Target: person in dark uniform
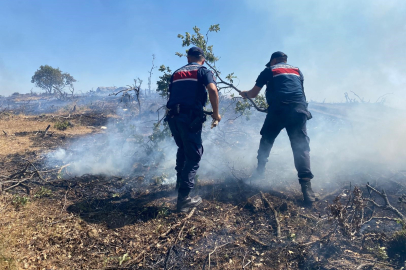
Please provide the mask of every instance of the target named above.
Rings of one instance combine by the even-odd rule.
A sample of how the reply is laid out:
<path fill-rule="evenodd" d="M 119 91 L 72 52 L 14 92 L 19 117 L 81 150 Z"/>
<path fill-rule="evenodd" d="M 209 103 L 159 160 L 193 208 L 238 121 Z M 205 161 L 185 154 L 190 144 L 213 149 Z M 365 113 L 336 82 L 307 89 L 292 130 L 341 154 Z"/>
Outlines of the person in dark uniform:
<path fill-rule="evenodd" d="M 269 106 L 266 118 L 260 133 L 262 135 L 257 156 L 258 164 L 255 174 L 262 177 L 273 144 L 280 131 L 285 127 L 289 137 L 294 157 L 294 163 L 297 170 L 305 204 L 311 204 L 317 199 L 311 187 L 311 179 L 314 177 L 310 168 L 309 144 L 310 140 L 307 135 L 306 122 L 311 118 L 311 114 L 307 109 L 307 104 L 303 84 L 304 78 L 302 72 L 296 67 L 287 64 L 287 55 L 279 51 L 272 54 L 270 61 L 257 78 L 255 86 L 250 91 L 243 91 L 239 94 L 244 98 L 255 98 L 259 93 L 263 86 L 266 85 L 266 99 Z"/>
<path fill-rule="evenodd" d="M 193 47 L 189 49 L 187 54 L 188 64 L 175 71 L 171 77 L 169 89 L 169 98 L 167 104 L 167 108 L 168 112 L 166 118 L 173 137 L 178 148 L 176 159 L 176 165 L 177 179 L 176 188 L 178 189 L 177 212 L 187 212 L 192 208 L 199 205 L 203 200 L 199 197 L 190 198 L 189 194 L 194 186 L 194 181 L 203 152 L 203 148 L 201 135 L 203 122 L 206 120 L 206 116 L 203 112 L 203 108 L 207 101 L 207 90 L 213 110 L 212 118 L 218 121 L 222 120 L 219 114 L 219 98 L 215 78 L 212 72 L 203 66 L 205 59 L 204 53 L 202 49 L 197 47 Z"/>

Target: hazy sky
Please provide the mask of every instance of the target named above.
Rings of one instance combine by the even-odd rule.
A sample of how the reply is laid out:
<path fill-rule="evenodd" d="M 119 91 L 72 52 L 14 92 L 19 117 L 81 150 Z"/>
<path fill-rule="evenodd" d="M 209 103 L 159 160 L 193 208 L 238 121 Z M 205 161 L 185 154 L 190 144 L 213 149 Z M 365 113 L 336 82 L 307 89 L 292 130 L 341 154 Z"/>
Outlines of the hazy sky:
<path fill-rule="evenodd" d="M 332 102 L 344 101 L 344 92 L 353 91 L 372 102 L 385 93 L 393 93 L 388 99 L 388 103 L 397 107 L 403 107 L 406 99 L 406 0 L 347 0 L 328 1 L 306 0 L 272 1 L 268 0 L 224 1 L 156 1 L 46 0 L 0 0 L 0 95 L 8 95 L 14 92 L 27 92 L 35 86 L 29 81 L 39 66 L 47 64 L 69 73 L 77 79 L 76 88 L 85 92 L 99 86 L 124 86 L 133 82 L 133 78 L 140 77 L 147 85 L 148 71 L 151 66 L 152 54 L 156 55 L 156 65 L 166 64 L 175 69 L 184 64 L 185 60 L 175 56 L 175 52 L 184 50 L 176 34 L 192 31 L 192 27 L 196 25 L 204 31 L 212 24 L 220 23 L 221 31 L 211 35 L 210 40 L 221 59 L 218 65 L 224 73 L 235 72 L 239 79 L 239 88 L 250 89 L 272 53 L 278 49 L 289 55 L 288 62 L 301 68 L 305 77 L 305 89 L 309 100 Z M 160 72 L 155 70 L 153 81 L 153 88 Z"/>

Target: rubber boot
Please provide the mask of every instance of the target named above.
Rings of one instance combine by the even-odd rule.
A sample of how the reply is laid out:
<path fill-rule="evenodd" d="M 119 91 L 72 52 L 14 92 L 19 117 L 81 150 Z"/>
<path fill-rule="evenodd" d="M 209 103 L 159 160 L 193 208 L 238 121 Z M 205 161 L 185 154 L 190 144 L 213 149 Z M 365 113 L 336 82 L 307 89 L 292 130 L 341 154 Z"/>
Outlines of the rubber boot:
<path fill-rule="evenodd" d="M 313 205 L 311 204 L 317 200 L 317 199 L 316 195 L 312 189 L 310 179 L 306 178 L 302 178 L 304 179 L 299 179 L 299 183 L 301 184 L 301 189 L 303 194 L 304 202 L 307 205 Z"/>
<path fill-rule="evenodd" d="M 192 208 L 196 207 L 202 203 L 202 198 L 198 196 L 194 197 L 193 198 L 189 196 L 189 192 L 191 191 L 183 191 L 179 190 L 178 198 L 177 203 L 177 212 L 189 212 Z"/>

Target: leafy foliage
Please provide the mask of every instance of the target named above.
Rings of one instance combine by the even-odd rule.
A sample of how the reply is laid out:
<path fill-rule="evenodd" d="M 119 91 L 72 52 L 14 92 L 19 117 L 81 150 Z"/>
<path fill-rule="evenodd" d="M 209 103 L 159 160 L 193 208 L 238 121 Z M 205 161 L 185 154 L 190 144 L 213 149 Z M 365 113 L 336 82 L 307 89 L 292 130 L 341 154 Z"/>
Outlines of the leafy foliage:
<path fill-rule="evenodd" d="M 161 97 L 165 98 L 169 98 L 168 93 L 170 81 L 172 74 L 172 72 L 170 68 L 165 66 L 166 65 L 162 65 L 159 67 L 159 71 L 164 73 L 163 74 L 162 76 L 159 76 L 159 81 L 157 81 L 157 91 Z"/>
<path fill-rule="evenodd" d="M 216 25 L 211 25 L 205 35 L 201 34 L 200 29 L 196 26 L 193 28 L 194 34 L 190 34 L 189 32 L 186 32 L 185 35 L 178 34 L 178 38 L 182 40 L 182 47 L 188 47 L 192 45 L 199 47 L 204 51 L 206 59 L 206 63 L 209 67 L 218 77 L 222 74 L 217 68 L 215 64 L 220 58 L 214 54 L 213 49 L 213 45 L 208 45 L 210 32 L 219 32 L 220 30 L 219 24 L 214 24 Z M 219 91 L 221 90 L 230 92 L 232 90 L 236 90 L 233 85 L 234 81 L 238 77 L 232 72 L 224 77 L 224 80 L 219 77 L 219 82 L 217 83 Z M 244 100 L 240 98 L 233 98 L 236 102 L 235 107 L 235 112 L 241 115 L 249 116 L 252 113 L 248 111 L 254 106 L 247 100 Z M 258 95 L 254 100 L 259 108 L 267 108 L 268 106 L 264 95 Z M 187 56 L 187 49 L 185 54 L 177 52 L 175 53 L 180 57 Z M 210 63 L 214 65 L 210 65 Z"/>
<path fill-rule="evenodd" d="M 25 196 L 22 196 L 16 195 L 13 197 L 12 204 L 16 207 L 14 208 L 18 209 L 28 204 L 29 200 L 29 198 Z"/>
<path fill-rule="evenodd" d="M 73 83 L 77 81 L 68 73 L 64 73 L 58 68 L 54 68 L 48 65 L 40 66 L 40 67 L 35 73 L 32 77 L 31 82 L 35 84 L 35 86 L 45 90 L 48 94 L 57 93 L 63 90 L 67 86 L 73 89 Z"/>
<path fill-rule="evenodd" d="M 52 191 L 51 190 L 44 187 L 42 187 L 34 194 L 34 198 L 38 198 L 49 197 L 52 195 Z"/>
<path fill-rule="evenodd" d="M 154 151 L 162 152 L 162 150 L 159 146 L 159 143 L 171 136 L 171 134 L 169 126 L 167 122 L 165 120 L 164 122 L 160 121 L 156 123 L 154 123 L 153 129 L 153 133 L 147 137 L 149 140 L 146 146 L 147 153 L 151 153 Z"/>
<path fill-rule="evenodd" d="M 54 127 L 59 130 L 65 130 L 73 125 L 68 121 L 64 120 L 66 121 L 59 121 L 54 124 Z"/>
<path fill-rule="evenodd" d="M 245 119 L 249 120 L 249 115 L 251 115 L 251 110 L 253 107 L 253 105 L 246 99 L 240 99 L 236 101 L 235 108 L 234 107 L 235 113 L 236 113 L 247 116 L 247 118 Z M 254 102 L 261 108 L 268 108 L 269 105 L 267 104 L 266 99 L 264 95 L 258 95 L 258 96 L 254 98 Z M 234 94 L 230 95 L 234 98 Z"/>
<path fill-rule="evenodd" d="M 220 31 L 220 29 L 219 24 L 215 24 L 210 26 L 205 36 L 200 33 L 200 28 L 196 27 L 198 26 L 193 27 L 194 34 L 191 34 L 188 32 L 185 33 L 185 36 L 178 34 L 178 38 L 182 39 L 182 47 L 188 47 L 192 45 L 199 47 L 203 50 L 205 55 L 206 61 L 211 62 L 209 63 L 214 63 L 220 59 L 214 55 L 213 50 L 213 45 L 208 45 L 209 36 L 208 36 L 210 32 L 216 32 Z M 185 54 L 183 54 L 178 52 L 175 54 L 181 57 L 185 55 L 187 55 L 188 50 L 187 49 Z"/>

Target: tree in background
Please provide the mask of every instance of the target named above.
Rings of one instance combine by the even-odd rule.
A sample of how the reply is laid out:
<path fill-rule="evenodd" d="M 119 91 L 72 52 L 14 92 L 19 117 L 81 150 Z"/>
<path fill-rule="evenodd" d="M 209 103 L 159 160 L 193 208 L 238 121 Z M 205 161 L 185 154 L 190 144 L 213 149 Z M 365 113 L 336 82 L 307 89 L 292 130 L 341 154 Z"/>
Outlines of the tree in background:
<path fill-rule="evenodd" d="M 68 86 L 73 95 L 74 88 L 73 87 L 73 83 L 77 81 L 68 73 L 64 73 L 58 68 L 54 68 L 48 65 L 42 66 L 38 69 L 32 77 L 31 82 L 35 84 L 35 86 L 41 88 L 49 94 L 56 93 L 54 94 L 63 95 L 64 93 L 64 88 Z"/>
<path fill-rule="evenodd" d="M 172 72 L 170 68 L 165 66 L 166 65 L 161 65 L 158 70 L 164 74 L 161 76 L 159 76 L 159 81 L 157 81 L 157 88 L 156 90 L 160 96 L 164 98 L 168 98 L 168 93 L 170 81 L 172 74 Z"/>

